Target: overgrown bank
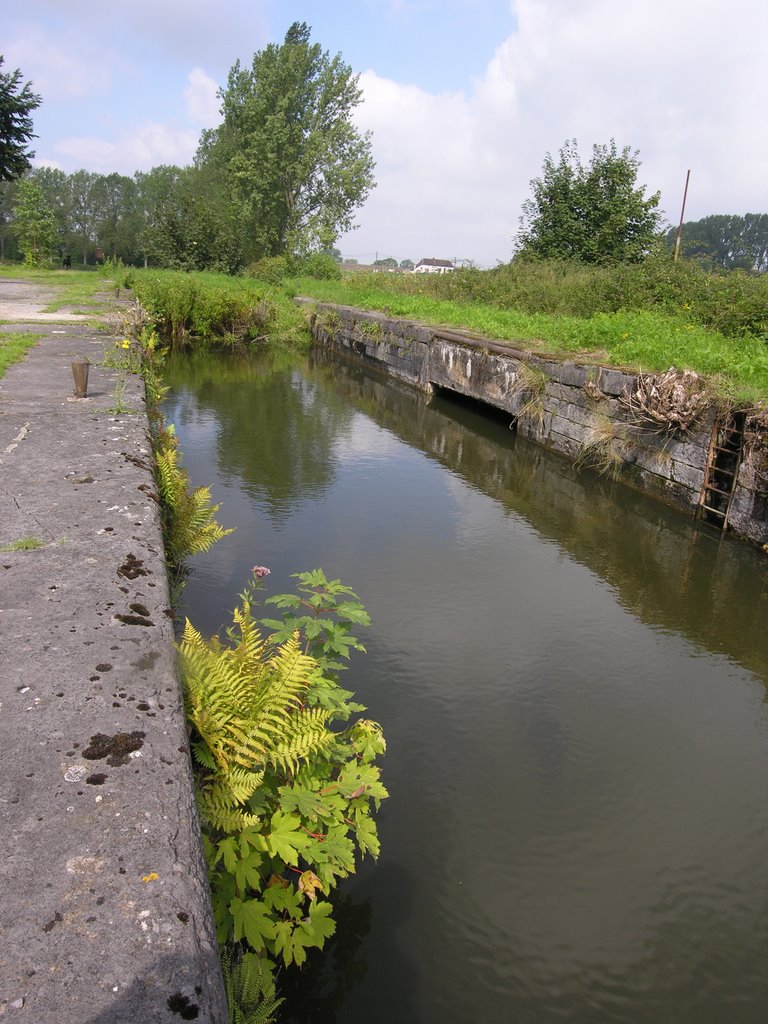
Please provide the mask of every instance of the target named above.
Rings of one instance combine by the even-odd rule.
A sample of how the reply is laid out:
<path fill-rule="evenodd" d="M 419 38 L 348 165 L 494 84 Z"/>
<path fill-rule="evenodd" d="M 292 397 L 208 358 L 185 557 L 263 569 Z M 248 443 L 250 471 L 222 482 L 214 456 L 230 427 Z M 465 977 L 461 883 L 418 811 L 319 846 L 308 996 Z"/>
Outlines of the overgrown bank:
<path fill-rule="evenodd" d="M 582 361 L 644 372 L 690 369 L 709 379 L 719 394 L 737 404 L 750 405 L 768 400 L 768 279 L 737 271 L 716 275 L 689 264 L 672 262 L 668 257 L 653 257 L 643 263 L 593 267 L 555 261 L 517 261 L 490 271 L 466 270 L 444 275 L 357 273 L 334 277 L 323 263 L 312 277 L 289 277 L 290 264 L 283 260 L 264 261 L 252 269 L 258 278 L 159 271 L 118 270 L 121 283 L 133 289 L 167 342 L 178 347 L 203 338 L 208 343 L 229 345 L 251 343 L 269 336 L 304 348 L 309 342 L 305 319 L 291 301 L 297 295 L 469 330 L 488 339 L 521 343 L 533 352 L 576 356 Z"/>
<path fill-rule="evenodd" d="M 522 343 L 533 352 L 577 356 L 580 360 L 645 372 L 689 369 L 713 380 L 717 392 L 739 404 L 753 404 L 768 399 L 768 277 L 736 272 L 714 276 L 690 264 L 673 263 L 668 257 L 657 257 L 640 264 L 593 267 L 555 261 L 515 262 L 490 271 L 465 270 L 443 275 L 352 273 L 337 280 L 293 279 L 288 283 L 292 292 L 320 300 L 403 316 L 431 324 L 460 327 L 487 338 Z"/>

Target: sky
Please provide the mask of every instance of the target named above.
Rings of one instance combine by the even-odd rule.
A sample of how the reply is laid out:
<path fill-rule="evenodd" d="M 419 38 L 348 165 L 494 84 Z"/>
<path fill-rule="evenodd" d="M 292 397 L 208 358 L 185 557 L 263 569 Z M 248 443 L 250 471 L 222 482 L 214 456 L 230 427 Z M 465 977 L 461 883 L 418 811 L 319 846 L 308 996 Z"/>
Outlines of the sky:
<path fill-rule="evenodd" d="M 250 65 L 253 54 L 271 42 L 280 43 L 292 21 L 305 21 L 324 50 L 340 55 L 357 72 L 364 99 L 353 115 L 360 130 L 371 131 L 377 186 L 356 216 L 356 229 L 339 239 L 341 254 L 365 263 L 382 257 L 459 259 L 487 267 L 511 259 L 522 206 L 548 152 L 555 157 L 566 140 L 575 139 L 586 161 L 594 144 L 615 143 L 639 151 L 639 180 L 648 195 L 659 191 L 666 222 L 678 224 L 687 170 L 691 172 L 685 220 L 721 213 L 768 212 L 768 136 L 762 87 L 768 58 L 768 3 L 764 0 L 344 0 L 23 0 L 0 0 L 0 52 L 5 58 L 4 72 L 18 68 L 44 101 L 34 114 L 36 165 L 128 175 L 162 164 L 189 164 L 202 130 L 218 124 L 218 91 L 235 61 Z"/>

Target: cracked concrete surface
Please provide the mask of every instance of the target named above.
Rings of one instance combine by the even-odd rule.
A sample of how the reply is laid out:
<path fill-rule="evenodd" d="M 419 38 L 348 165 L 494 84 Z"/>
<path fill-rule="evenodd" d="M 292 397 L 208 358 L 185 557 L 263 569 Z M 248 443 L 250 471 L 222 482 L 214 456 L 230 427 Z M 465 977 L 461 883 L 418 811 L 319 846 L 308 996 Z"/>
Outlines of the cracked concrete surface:
<path fill-rule="evenodd" d="M 2 835 L 0 922 L 4 938 L 0 961 L 0 1019 L 35 1024 L 116 1024 L 126 1022 L 226 1021 L 226 1013 L 192 787 L 186 727 L 176 665 L 158 507 L 155 500 L 142 381 L 128 375 L 122 401 L 133 413 L 113 415 L 116 372 L 97 365 L 114 339 L 75 322 L 46 336 L 0 379 L 0 548 L 0 784 Z M 83 355 L 91 360 L 87 399 L 73 400 L 72 358 Z M 23 537 L 35 540 L 37 548 L 16 549 Z"/>

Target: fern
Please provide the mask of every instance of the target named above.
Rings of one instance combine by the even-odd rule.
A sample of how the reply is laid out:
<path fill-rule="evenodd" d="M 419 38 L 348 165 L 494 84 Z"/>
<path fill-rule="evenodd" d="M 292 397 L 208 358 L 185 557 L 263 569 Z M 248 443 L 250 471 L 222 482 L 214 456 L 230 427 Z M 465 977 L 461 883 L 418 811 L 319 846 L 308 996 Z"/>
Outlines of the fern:
<path fill-rule="evenodd" d="M 187 716 L 193 731 L 192 748 L 197 765 L 197 795 L 203 824 L 218 941 L 253 951 L 227 974 L 231 1022 L 270 1020 L 275 1008 L 274 989 L 263 989 L 274 959 L 301 966 L 310 947 L 321 948 L 333 931 L 332 905 L 316 898 L 355 870 L 355 853 L 378 855 L 379 843 L 372 813 L 387 795 L 373 761 L 386 747 L 378 724 L 364 720 L 348 723 L 353 712 L 363 710 L 336 681 L 334 652 L 360 646 L 347 629 L 349 621 L 367 622 L 367 615 L 347 587 L 317 571 L 300 578 L 306 607 L 313 608 L 313 616 L 288 618 L 270 635 L 263 635 L 251 612 L 252 585 L 242 596 L 224 640 L 204 637 L 187 620 L 179 646 Z M 313 627 L 315 613 L 324 615 L 322 636 Z"/>
<path fill-rule="evenodd" d="M 163 517 L 163 525 L 166 548 L 172 564 L 177 567 L 194 554 L 207 551 L 219 540 L 232 533 L 233 529 L 225 529 L 216 521 L 215 516 L 221 506 L 211 504 L 211 493 L 209 487 L 199 487 L 190 491 L 188 475 L 179 465 L 178 439 L 171 428 L 160 426 L 154 436 L 156 478 Z"/>
<path fill-rule="evenodd" d="M 229 1013 L 229 1024 L 271 1024 L 276 1020 L 275 1012 L 283 1000 L 276 995 L 274 979 L 267 962 L 253 953 L 233 954 L 229 948 L 222 952 L 222 963 Z"/>

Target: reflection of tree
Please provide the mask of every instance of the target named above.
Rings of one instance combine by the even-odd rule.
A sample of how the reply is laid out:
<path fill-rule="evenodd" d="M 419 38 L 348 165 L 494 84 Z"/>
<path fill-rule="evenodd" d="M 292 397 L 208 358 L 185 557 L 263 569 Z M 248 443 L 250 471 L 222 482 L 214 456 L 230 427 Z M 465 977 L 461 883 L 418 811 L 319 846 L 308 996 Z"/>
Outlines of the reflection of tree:
<path fill-rule="evenodd" d="M 175 406 L 184 417 L 190 414 L 184 395 L 192 392 L 198 410 L 215 414 L 219 470 L 224 478 L 236 478 L 245 491 L 264 503 L 272 516 L 280 518 L 299 501 L 319 496 L 331 485 L 334 475 L 333 445 L 339 434 L 348 429 L 353 413 L 344 403 L 318 391 L 297 357 L 278 351 L 266 350 L 262 353 L 235 357 L 198 354 L 195 358 L 170 362 L 165 377 L 176 393 L 168 405 L 170 412 Z"/>
<path fill-rule="evenodd" d="M 541 536 L 552 538 L 569 556 L 595 572 L 615 590 L 619 603 L 642 622 L 679 632 L 711 651 L 721 652 L 765 677 L 768 673 L 768 653 L 762 640 L 768 578 L 753 549 L 726 536 L 718 543 L 694 528 L 688 518 L 626 487 L 611 483 L 589 470 L 579 470 L 536 445 L 516 437 L 494 419 L 492 410 L 480 411 L 480 404 L 437 396 L 428 403 L 420 395 L 362 367 L 319 352 L 314 356 L 317 369 L 338 394 L 406 443 L 420 449 L 511 512 L 525 518 Z"/>

